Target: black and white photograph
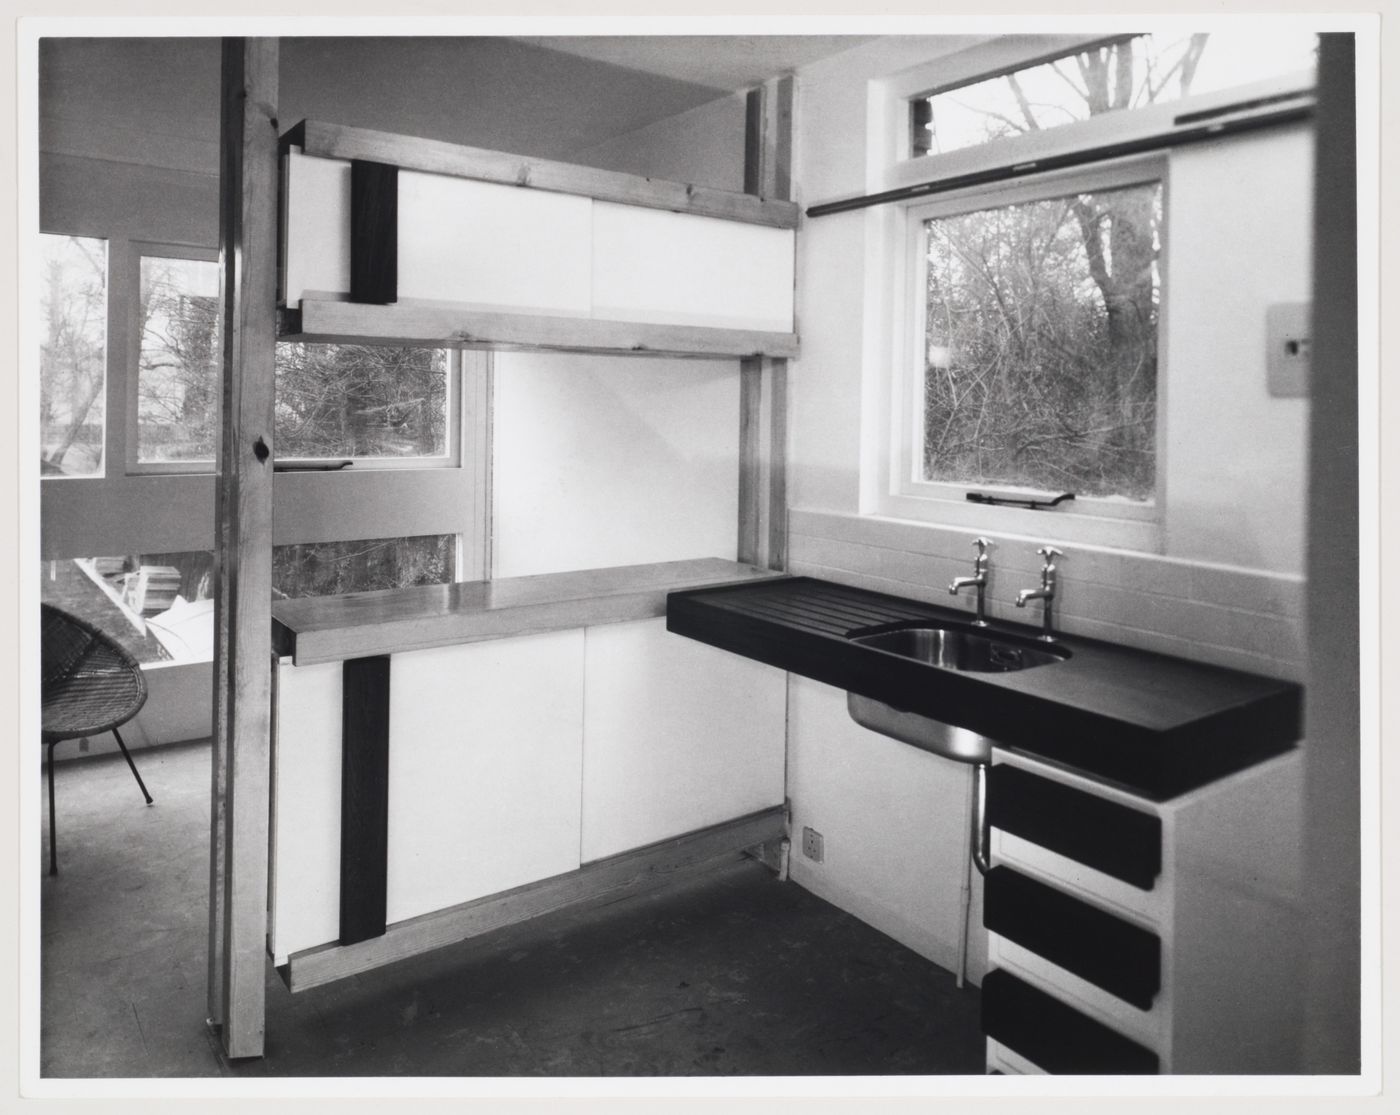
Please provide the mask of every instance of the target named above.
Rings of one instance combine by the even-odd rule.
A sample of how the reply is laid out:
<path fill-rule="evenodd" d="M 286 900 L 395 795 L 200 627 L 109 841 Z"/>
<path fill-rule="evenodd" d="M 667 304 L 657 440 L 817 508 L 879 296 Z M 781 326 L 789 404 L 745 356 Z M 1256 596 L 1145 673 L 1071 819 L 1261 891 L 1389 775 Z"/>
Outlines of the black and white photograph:
<path fill-rule="evenodd" d="M 1303 1098 L 1321 1110 L 1378 1095 L 1382 1082 L 1379 591 L 1379 14 L 1229 12 L 1189 15 L 633 17 L 80 19 L 37 13 L 18 21 L 16 765 L 17 1099 L 682 1097 L 693 1102 L 1031 1100 L 1043 1096 Z"/>

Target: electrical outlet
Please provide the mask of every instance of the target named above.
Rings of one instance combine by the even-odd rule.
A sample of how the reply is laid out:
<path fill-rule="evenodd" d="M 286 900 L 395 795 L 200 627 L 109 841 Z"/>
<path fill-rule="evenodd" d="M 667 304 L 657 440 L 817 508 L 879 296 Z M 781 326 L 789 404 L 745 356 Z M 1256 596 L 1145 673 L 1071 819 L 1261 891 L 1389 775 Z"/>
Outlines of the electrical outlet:
<path fill-rule="evenodd" d="M 1274 397 L 1305 397 L 1309 394 L 1311 354 L 1311 303 L 1288 303 L 1271 305 L 1266 308 L 1267 384 L 1269 394 Z"/>
<path fill-rule="evenodd" d="M 802 850 L 805 857 L 819 863 L 823 861 L 824 853 L 824 844 L 822 835 L 810 827 L 804 826 L 802 833 Z"/>

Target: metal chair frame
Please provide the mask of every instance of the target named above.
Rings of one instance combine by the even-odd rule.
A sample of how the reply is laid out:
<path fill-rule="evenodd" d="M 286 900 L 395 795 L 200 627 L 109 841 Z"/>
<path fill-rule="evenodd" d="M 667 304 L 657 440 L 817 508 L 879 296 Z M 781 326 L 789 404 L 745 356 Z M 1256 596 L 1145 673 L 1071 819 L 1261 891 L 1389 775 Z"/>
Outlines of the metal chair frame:
<path fill-rule="evenodd" d="M 123 646 L 89 622 L 51 604 L 41 604 L 43 648 L 42 704 L 43 708 L 42 740 L 47 749 L 47 772 L 49 808 L 50 875 L 57 875 L 54 749 L 58 743 L 111 730 L 148 806 L 154 802 L 118 729 L 135 716 L 147 700 L 147 685 L 139 663 Z"/>

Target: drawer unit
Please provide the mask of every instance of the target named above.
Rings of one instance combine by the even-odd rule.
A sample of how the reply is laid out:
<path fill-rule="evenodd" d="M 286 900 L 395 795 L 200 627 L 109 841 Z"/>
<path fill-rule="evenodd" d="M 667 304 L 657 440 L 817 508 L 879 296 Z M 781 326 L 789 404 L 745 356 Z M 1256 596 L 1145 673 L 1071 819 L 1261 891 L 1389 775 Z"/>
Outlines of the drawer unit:
<path fill-rule="evenodd" d="M 1154 814 L 1134 809 L 1002 762 L 988 772 L 987 808 L 990 825 L 1144 890 L 1152 889 L 1161 871 L 1161 819 Z"/>
<path fill-rule="evenodd" d="M 1006 971 L 998 970 L 988 973 L 982 984 L 982 1026 L 987 1037 L 1019 1053 L 1024 1060 L 1045 1072 L 1060 1074 L 1155 1074 L 1160 1069 L 1157 1054 Z"/>
<path fill-rule="evenodd" d="M 1300 1021 L 1295 988 L 1301 945 L 1301 865 L 1297 848 L 1275 835 L 1290 830 L 1300 808 L 1301 762 L 1295 751 L 1168 801 L 1153 801 L 1011 750 L 996 749 L 988 776 L 987 807 L 993 866 L 985 877 L 984 916 L 991 969 L 982 984 L 988 1071 L 1067 1073 L 1284 1073 L 1297 1070 Z"/>
<path fill-rule="evenodd" d="M 1158 935 L 1007 867 L 997 866 L 986 875 L 984 894 L 984 926 L 1140 1009 L 1149 1009 L 1161 985 L 1160 941 Z"/>

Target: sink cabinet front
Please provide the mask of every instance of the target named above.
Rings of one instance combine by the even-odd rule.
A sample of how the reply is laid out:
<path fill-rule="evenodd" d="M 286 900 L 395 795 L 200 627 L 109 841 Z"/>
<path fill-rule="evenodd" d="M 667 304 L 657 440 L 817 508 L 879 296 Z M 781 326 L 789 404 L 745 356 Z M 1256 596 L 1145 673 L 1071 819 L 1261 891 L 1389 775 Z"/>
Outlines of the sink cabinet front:
<path fill-rule="evenodd" d="M 983 986 L 988 1071 L 1007 1073 L 1265 1074 L 1297 1071 L 1300 1031 L 1297 990 L 1302 920 L 1299 849 L 1276 834 L 1299 831 L 1302 757 L 1294 751 L 1167 802 L 1154 802 L 1010 751 L 995 749 L 988 793 L 992 858 L 984 909 L 990 967 Z"/>

